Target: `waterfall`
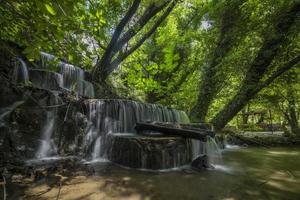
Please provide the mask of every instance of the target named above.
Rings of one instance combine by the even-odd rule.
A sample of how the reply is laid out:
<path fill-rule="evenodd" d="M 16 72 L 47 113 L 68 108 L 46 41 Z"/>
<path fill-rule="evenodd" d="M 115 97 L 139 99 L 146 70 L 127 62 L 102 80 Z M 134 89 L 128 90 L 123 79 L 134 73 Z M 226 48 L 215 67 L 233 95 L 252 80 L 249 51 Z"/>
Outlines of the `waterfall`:
<path fill-rule="evenodd" d="M 49 111 L 48 110 L 45 124 L 42 130 L 41 142 L 37 152 L 36 155 L 37 158 L 45 158 L 51 156 L 57 155 L 57 150 L 56 146 L 51 138 L 54 131 L 55 125 L 55 112 L 53 111 Z"/>
<path fill-rule="evenodd" d="M 40 61 L 39 66 L 43 68 L 48 68 L 50 62 L 51 62 L 55 61 L 56 57 L 50 54 L 43 52 L 40 53 L 41 58 Z"/>
<path fill-rule="evenodd" d="M 60 74 L 55 72 L 54 75 L 56 81 L 61 88 L 63 85 L 63 76 Z"/>
<path fill-rule="evenodd" d="M 208 163 L 214 167 L 218 166 L 222 164 L 222 154 L 221 150 L 215 140 L 215 139 L 209 136 L 207 136 L 207 141 L 205 143 L 205 153 L 208 157 Z"/>
<path fill-rule="evenodd" d="M 228 142 L 228 136 L 226 135 L 224 139 L 224 147 L 225 151 L 227 149 L 235 149 L 242 148 L 238 145 L 230 144 L 230 142 Z"/>
<path fill-rule="evenodd" d="M 63 87 L 67 89 L 76 91 L 81 94 L 82 94 L 83 86 L 84 75 L 84 71 L 81 69 L 72 65 L 64 63 L 61 63 L 60 66 L 61 67 L 60 72 L 62 74 L 63 78 Z"/>
<path fill-rule="evenodd" d="M 87 128 L 87 133 L 84 140 L 86 145 L 89 145 L 84 149 L 88 149 L 88 146 L 93 143 L 98 146 L 93 148 L 92 156 L 94 159 L 102 157 L 109 151 L 109 145 L 106 144 L 106 137 L 110 134 L 118 134 L 135 133 L 134 127 L 137 122 L 158 121 L 160 122 L 187 123 L 189 122 L 187 115 L 183 111 L 179 111 L 165 107 L 160 105 L 139 103 L 134 101 L 126 100 L 90 100 L 87 102 L 88 106 L 88 117 L 92 125 Z M 95 154 L 98 157 L 94 157 Z M 94 152 L 97 150 L 98 152 Z"/>
<path fill-rule="evenodd" d="M 87 81 L 83 80 L 83 89 L 82 94 L 85 96 L 93 98 L 95 96 L 94 92 L 94 88 L 93 84 Z"/>
<path fill-rule="evenodd" d="M 101 148 L 101 136 L 100 136 L 96 139 L 93 152 L 92 157 L 93 160 L 95 160 L 99 158 L 100 158 L 101 152 L 100 154 Z"/>
<path fill-rule="evenodd" d="M 211 142 L 209 141 L 205 142 L 203 141 L 192 139 L 191 138 L 192 146 L 192 158 L 194 159 L 198 157 L 200 155 L 206 154 L 207 152 L 207 143 Z M 209 129 L 213 130 L 213 127 L 210 126 L 204 125 L 207 129 L 209 127 L 211 128 Z M 210 140 L 209 138 L 208 140 Z"/>
<path fill-rule="evenodd" d="M 31 69 L 29 70 L 30 74 L 30 79 L 34 87 L 50 90 L 58 90 L 63 87 L 63 78 L 61 74 L 56 72 L 50 72 L 44 69 Z"/>
<path fill-rule="evenodd" d="M 17 58 L 16 62 L 15 63 L 13 75 L 13 81 L 17 83 L 20 82 L 25 83 L 23 84 L 27 84 L 29 81 L 29 76 L 28 69 L 26 64 L 21 58 Z"/>
<path fill-rule="evenodd" d="M 42 52 L 41 55 L 41 60 L 39 65 L 43 68 L 47 68 L 54 65 L 59 71 L 59 73 L 62 77 L 60 81 L 59 82 L 61 87 L 67 90 L 76 92 L 77 95 L 83 95 L 92 98 L 94 97 L 94 89 L 93 84 L 86 80 L 85 79 L 84 71 L 80 68 L 76 66 L 60 61 L 54 56 L 53 55 Z"/>
<path fill-rule="evenodd" d="M 134 125 L 138 122 L 157 121 L 162 122 L 185 123 L 189 123 L 188 118 L 185 112 L 172 109 L 159 105 L 138 103 L 138 102 L 127 100 L 91 100 L 88 102 L 89 108 L 89 117 L 97 129 L 101 133 L 106 133 L 110 132 L 115 133 L 135 133 Z"/>
<path fill-rule="evenodd" d="M 199 156 L 199 155 L 207 153 L 206 152 L 206 146 L 205 142 L 198 140 L 193 139 L 191 140 L 192 144 L 192 159 L 194 159 Z"/>

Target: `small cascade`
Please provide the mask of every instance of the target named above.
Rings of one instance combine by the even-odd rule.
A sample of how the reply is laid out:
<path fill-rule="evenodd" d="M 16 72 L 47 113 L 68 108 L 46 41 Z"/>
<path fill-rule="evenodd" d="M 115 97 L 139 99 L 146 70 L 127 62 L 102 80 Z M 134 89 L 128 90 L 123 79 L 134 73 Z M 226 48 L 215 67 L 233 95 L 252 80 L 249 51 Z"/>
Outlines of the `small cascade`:
<path fill-rule="evenodd" d="M 93 98 L 95 96 L 94 92 L 94 88 L 93 84 L 87 81 L 83 80 L 83 89 L 82 94 L 85 96 Z"/>
<path fill-rule="evenodd" d="M 62 63 L 60 63 L 60 73 L 62 74 L 63 78 L 63 87 L 69 90 L 77 91 L 80 94 L 84 93 L 83 92 L 83 91 L 84 71 L 81 69 L 70 64 Z"/>
<path fill-rule="evenodd" d="M 63 76 L 61 74 L 54 72 L 54 77 L 56 78 L 54 78 L 60 87 L 63 87 Z"/>
<path fill-rule="evenodd" d="M 193 139 L 191 140 L 192 144 L 192 159 L 194 159 L 198 157 L 200 155 L 202 155 L 206 153 L 206 146 L 205 142 Z"/>
<path fill-rule="evenodd" d="M 208 157 L 208 163 L 214 167 L 216 167 L 222 165 L 222 152 L 215 140 L 214 138 L 208 136 L 207 139 L 207 141 L 205 143 L 205 153 Z"/>
<path fill-rule="evenodd" d="M 43 52 L 41 52 L 40 55 L 41 57 L 39 65 L 41 68 L 46 69 L 49 67 L 49 63 L 52 62 L 54 62 L 56 59 L 56 57 L 50 54 Z"/>
<path fill-rule="evenodd" d="M 29 82 L 29 76 L 28 69 L 26 64 L 21 58 L 17 58 L 17 61 L 16 59 L 13 75 L 13 81 L 16 83 L 21 83 L 19 82 L 26 84 Z"/>
<path fill-rule="evenodd" d="M 54 131 L 55 125 L 55 114 L 53 111 L 49 111 L 48 113 L 47 111 L 47 116 L 45 124 L 42 130 L 41 142 L 38 150 L 36 154 L 36 157 L 40 159 L 48 157 L 57 155 L 57 149 L 52 139 L 52 135 Z"/>
<path fill-rule="evenodd" d="M 100 136 L 96 139 L 95 143 L 94 148 L 92 155 L 92 159 L 95 160 L 99 158 L 100 158 L 101 152 L 100 153 L 101 149 L 101 136 Z"/>
<path fill-rule="evenodd" d="M 94 89 L 93 84 L 86 80 L 85 79 L 84 71 L 80 68 L 76 66 L 60 61 L 54 56 L 53 55 L 42 52 L 41 55 L 41 60 L 39 65 L 44 69 L 46 69 L 50 66 L 55 66 L 59 72 L 62 78 L 59 79 L 60 86 L 65 89 L 71 91 L 73 91 L 80 95 L 86 96 L 92 98 L 94 97 Z"/>
<path fill-rule="evenodd" d="M 193 139 L 191 140 L 192 144 L 192 158 L 194 159 L 198 157 L 199 155 L 203 155 L 206 154 L 207 150 L 206 152 L 207 147 L 207 143 L 203 141 Z M 211 125 L 207 124 L 203 124 L 199 126 L 202 128 L 209 129 L 213 131 L 213 127 Z"/>
<path fill-rule="evenodd" d="M 226 135 L 224 138 L 224 147 L 225 151 L 227 149 L 235 149 L 242 148 L 238 145 L 230 144 L 230 142 L 228 142 L 228 138 Z"/>
<path fill-rule="evenodd" d="M 96 159 L 106 157 L 108 152 L 115 151 L 110 149 L 112 144 L 108 143 L 107 138 L 110 135 L 124 135 L 124 137 L 127 137 L 128 133 L 135 133 L 134 125 L 138 122 L 157 121 L 161 122 L 184 123 L 188 123 L 189 121 L 187 116 L 184 111 L 179 111 L 165 107 L 160 105 L 139 103 L 134 101 L 124 100 L 89 100 L 88 103 L 88 117 L 91 123 L 87 130 L 87 133 L 84 140 L 87 147 L 84 149 L 88 149 L 89 145 L 94 144 L 93 152 L 91 158 Z M 167 153 L 162 156 L 162 160 L 166 160 L 168 157 Z M 145 156 L 147 155 L 143 155 L 144 160 L 146 159 Z M 99 151 L 97 154 L 95 150 Z"/>
<path fill-rule="evenodd" d="M 63 87 L 63 79 L 62 75 L 56 72 L 52 72 L 42 69 L 43 70 L 37 69 L 30 69 L 30 79 L 32 83 L 35 87 L 50 90 L 58 90 Z"/>
<path fill-rule="evenodd" d="M 92 100 L 88 102 L 89 106 L 89 117 L 97 129 L 101 133 L 135 133 L 134 125 L 138 122 L 157 121 L 162 122 L 185 123 L 189 123 L 188 118 L 185 112 L 172 109 L 160 105 L 150 104 L 145 104 L 127 100 Z"/>

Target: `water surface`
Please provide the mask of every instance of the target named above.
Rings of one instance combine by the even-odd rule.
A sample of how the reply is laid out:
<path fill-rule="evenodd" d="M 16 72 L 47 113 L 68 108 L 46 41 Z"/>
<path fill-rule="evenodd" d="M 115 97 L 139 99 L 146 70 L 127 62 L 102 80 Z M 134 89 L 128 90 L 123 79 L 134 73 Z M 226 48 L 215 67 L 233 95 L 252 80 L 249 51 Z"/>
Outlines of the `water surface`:
<path fill-rule="evenodd" d="M 149 200 L 197 200 L 201 199 L 216 200 L 235 200 L 239 199 L 248 200 L 258 199 L 285 200 L 300 200 L 300 148 L 244 148 L 240 149 L 234 148 L 223 152 L 223 164 L 217 166 L 216 170 L 207 170 L 199 172 L 193 172 L 187 169 L 183 169 L 167 172 L 148 172 L 122 168 L 106 162 L 93 163 L 96 170 L 96 175 L 91 177 L 80 176 L 72 177 L 64 177 L 65 180 L 61 188 L 59 199 L 126 199 Z M 36 183 L 24 189 L 28 199 L 56 199 L 58 192 L 58 186 L 52 186 L 51 190 L 43 194 L 50 186 L 45 183 Z M 27 199 L 23 197 L 18 199 Z"/>

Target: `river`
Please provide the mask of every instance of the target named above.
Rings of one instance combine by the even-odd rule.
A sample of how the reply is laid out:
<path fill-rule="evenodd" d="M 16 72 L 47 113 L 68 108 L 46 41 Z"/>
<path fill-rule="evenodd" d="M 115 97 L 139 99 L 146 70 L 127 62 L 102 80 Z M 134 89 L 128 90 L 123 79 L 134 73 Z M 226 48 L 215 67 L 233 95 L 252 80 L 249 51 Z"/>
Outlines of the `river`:
<path fill-rule="evenodd" d="M 218 166 L 213 170 L 207 170 L 196 172 L 186 169 L 164 172 L 156 172 L 142 171 L 122 168 L 108 163 L 94 163 L 93 165 L 96 171 L 94 176 L 87 177 L 83 176 L 63 177 L 65 180 L 59 195 L 59 199 L 93 199 L 97 200 L 102 199 L 113 199 L 152 200 L 197 200 L 201 199 L 206 200 L 256 200 L 260 199 L 265 200 L 300 200 L 300 148 L 290 148 L 234 148 L 223 151 L 223 164 Z M 57 185 L 48 191 L 49 187 L 49 183 L 41 181 L 22 188 L 22 196 L 11 195 L 11 199 L 56 199 L 59 190 Z"/>

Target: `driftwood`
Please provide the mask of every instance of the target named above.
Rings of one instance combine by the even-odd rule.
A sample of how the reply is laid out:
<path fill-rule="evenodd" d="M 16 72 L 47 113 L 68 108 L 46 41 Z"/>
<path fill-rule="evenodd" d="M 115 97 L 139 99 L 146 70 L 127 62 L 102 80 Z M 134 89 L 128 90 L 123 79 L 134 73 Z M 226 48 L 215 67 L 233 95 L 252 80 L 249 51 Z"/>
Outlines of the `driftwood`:
<path fill-rule="evenodd" d="M 135 129 L 136 129 L 138 134 L 140 134 L 150 136 L 158 136 L 157 134 L 153 134 L 153 135 L 145 133 L 145 131 L 154 131 L 159 132 L 165 135 L 172 136 L 180 136 L 185 138 L 189 138 L 201 140 L 206 140 L 207 136 L 211 136 L 212 137 L 214 136 L 214 132 L 210 130 L 205 129 L 185 128 L 180 127 L 180 125 L 174 124 L 151 123 L 150 123 L 136 123 Z"/>

